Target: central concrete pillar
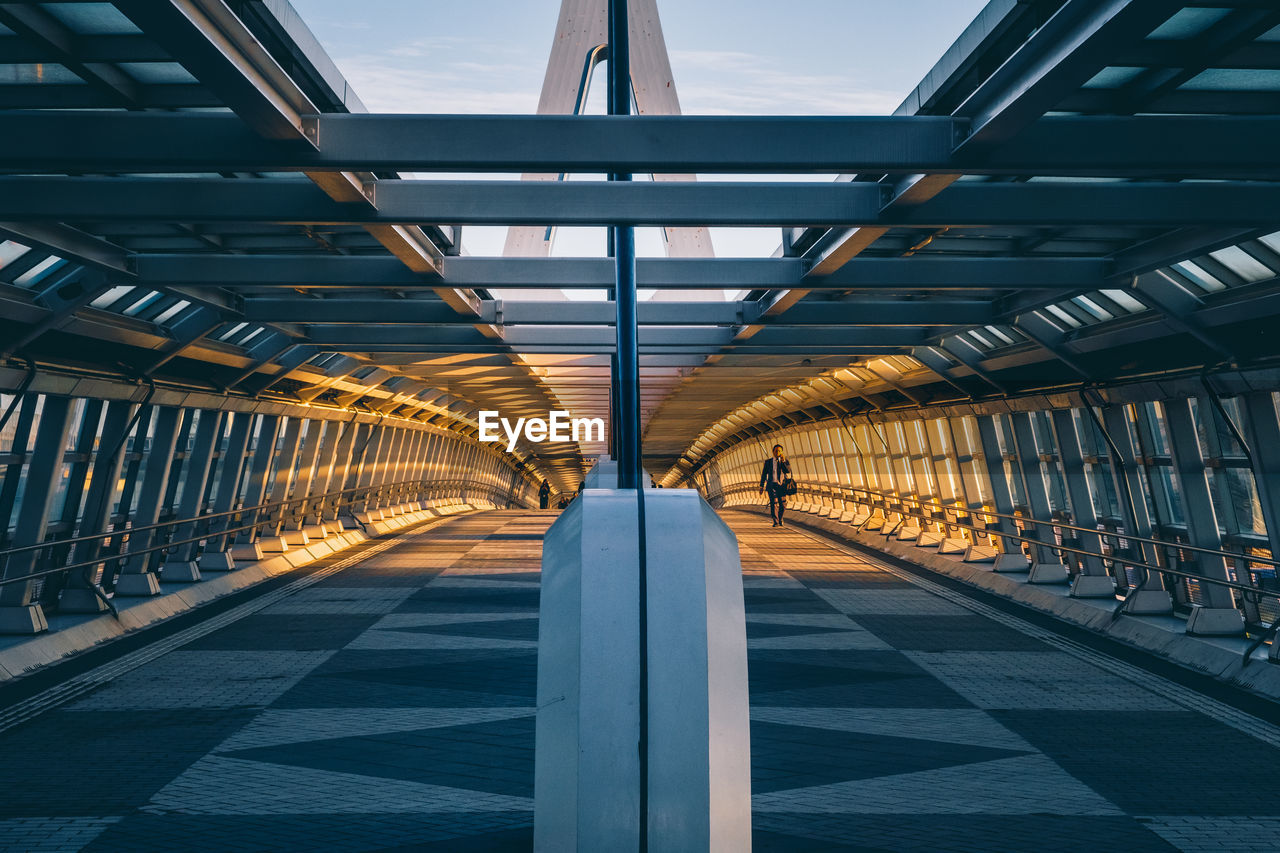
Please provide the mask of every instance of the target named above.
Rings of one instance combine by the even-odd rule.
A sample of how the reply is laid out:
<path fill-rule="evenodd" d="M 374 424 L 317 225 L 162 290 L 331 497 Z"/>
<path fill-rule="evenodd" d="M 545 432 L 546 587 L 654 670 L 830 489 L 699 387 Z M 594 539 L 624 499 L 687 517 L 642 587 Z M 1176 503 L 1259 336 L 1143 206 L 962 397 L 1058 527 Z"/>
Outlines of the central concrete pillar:
<path fill-rule="evenodd" d="M 641 715 L 638 528 L 636 492 L 589 488 L 563 512 L 544 540 L 538 667 L 535 792 L 535 849 L 539 851 L 637 849 L 641 818 Z M 745 626 L 741 572 L 736 538 L 705 501 L 693 490 L 646 490 L 648 618 L 647 847 L 664 851 L 748 851 L 751 845 L 749 730 Z"/>

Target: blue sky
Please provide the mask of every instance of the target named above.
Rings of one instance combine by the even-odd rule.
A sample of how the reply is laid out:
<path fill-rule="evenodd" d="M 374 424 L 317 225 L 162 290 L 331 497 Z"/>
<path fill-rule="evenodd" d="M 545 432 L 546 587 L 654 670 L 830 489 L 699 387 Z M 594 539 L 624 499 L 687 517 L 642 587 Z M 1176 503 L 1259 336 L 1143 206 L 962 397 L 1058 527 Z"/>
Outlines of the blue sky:
<path fill-rule="evenodd" d="M 893 110 L 985 4 L 983 0 L 763 0 L 657 0 L 682 105 L 686 113 L 883 114 Z M 555 25 L 560 0 L 291 0 L 370 109 L 381 112 L 534 112 Z"/>
<path fill-rule="evenodd" d="M 985 4 L 983 0 L 657 0 L 683 111 L 687 114 L 888 114 L 894 110 Z M 291 0 L 368 108 L 373 112 L 534 113 L 561 3 L 557 0 Z M 713 229 L 713 239 L 719 256 L 767 256 L 778 243 L 776 228 L 763 235 L 748 229 Z M 601 230 L 563 229 L 557 236 L 555 254 L 596 254 L 604 248 Z M 474 254 L 499 254 L 504 228 L 467 229 L 467 248 Z M 642 255 L 661 251 L 656 233 L 638 237 Z M 602 79 L 593 88 L 595 111 L 603 112 Z"/>

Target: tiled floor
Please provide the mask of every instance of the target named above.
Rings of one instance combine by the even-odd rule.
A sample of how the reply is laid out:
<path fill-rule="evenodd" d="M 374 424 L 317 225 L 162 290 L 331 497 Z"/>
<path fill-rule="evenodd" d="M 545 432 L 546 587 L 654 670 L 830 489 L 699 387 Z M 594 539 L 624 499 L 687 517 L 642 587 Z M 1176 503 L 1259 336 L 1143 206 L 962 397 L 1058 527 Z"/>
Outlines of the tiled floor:
<path fill-rule="evenodd" d="M 531 836 L 538 585 L 541 538 L 554 515 L 501 512 L 455 519 L 102 685 L 96 691 L 0 735 L 0 850 L 190 850 L 465 851 L 529 849 Z M 758 516 L 727 512 L 742 546 L 751 683 L 755 850 L 799 851 L 1263 850 L 1280 848 L 1280 810 L 1268 795 L 1277 749 L 1057 648 L 793 530 L 774 530 Z"/>

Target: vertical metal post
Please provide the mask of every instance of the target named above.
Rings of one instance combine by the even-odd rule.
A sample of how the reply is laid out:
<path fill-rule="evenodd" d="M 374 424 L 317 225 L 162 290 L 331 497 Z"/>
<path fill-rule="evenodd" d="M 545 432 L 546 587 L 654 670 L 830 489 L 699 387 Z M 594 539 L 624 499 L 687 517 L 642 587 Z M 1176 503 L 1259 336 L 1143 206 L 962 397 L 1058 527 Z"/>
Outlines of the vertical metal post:
<path fill-rule="evenodd" d="M 249 463 L 247 484 L 241 506 L 246 507 L 256 506 L 264 502 L 268 486 L 268 476 L 275 451 L 281 416 L 273 414 L 263 414 L 259 419 L 256 443 L 253 448 L 252 457 Z M 253 510 L 246 513 L 242 519 L 243 525 L 254 525 L 238 534 L 237 541 L 243 544 L 252 544 L 259 538 L 257 526 L 261 510 Z"/>
<path fill-rule="evenodd" d="M 1049 414 L 1072 513 L 1071 520 L 1073 524 L 1082 527 L 1097 527 L 1097 517 L 1086 472 L 1082 448 L 1072 413 L 1069 409 L 1056 409 Z M 1069 535 L 1079 540 L 1082 549 L 1096 555 L 1101 553 L 1101 541 L 1098 535 L 1074 532 Z M 1077 556 L 1086 575 L 1105 575 L 1107 572 L 1099 556 Z"/>
<path fill-rule="evenodd" d="M 322 437 L 329 423 L 321 420 L 307 420 L 305 427 L 305 432 L 296 467 L 296 474 L 291 491 L 290 498 L 308 498 L 313 494 L 322 443 Z M 304 531 L 316 514 L 310 500 L 291 507 L 291 518 L 286 526 L 286 531 Z"/>
<path fill-rule="evenodd" d="M 618 489 L 635 489 L 637 501 L 639 712 L 638 754 L 639 758 L 639 850 L 646 851 L 648 838 L 648 640 L 646 526 L 641 465 L 641 416 L 639 382 L 636 274 L 634 231 L 630 226 L 614 226 L 612 230 L 615 270 L 616 337 L 616 419 L 613 439 L 618 466 Z M 608 0 L 609 61 L 608 66 L 608 113 L 612 116 L 628 116 L 631 106 L 631 81 L 629 55 L 629 26 L 626 0 Z M 630 181 L 630 173 L 610 173 L 610 181 Z"/>
<path fill-rule="evenodd" d="M 10 545 L 15 548 L 34 545 L 44 541 L 46 528 L 51 517 L 69 434 L 72 428 L 74 406 L 71 398 L 46 396 L 25 474 L 25 490 L 17 510 L 15 529 Z M 28 607 L 33 603 L 34 583 L 28 582 L 10 584 L 0 588 L 0 606 Z M 6 567 L 6 577 L 16 577 L 31 573 L 37 569 L 40 555 L 39 551 L 27 551 L 10 558 Z"/>
<path fill-rule="evenodd" d="M 992 499 L 996 512 L 1006 515 L 1011 515 L 1015 512 L 1012 493 L 1004 465 L 1004 460 L 999 441 L 998 428 L 993 415 L 980 415 L 975 418 L 977 422 L 984 463 L 987 471 Z M 993 525 L 987 525 L 1003 536 L 1002 541 L 1002 550 L 1006 553 L 1022 554 L 1022 542 L 1011 535 L 1015 533 L 1013 522 L 1001 518 Z"/>
<path fill-rule="evenodd" d="M 84 505 L 76 532 L 76 536 L 87 536 L 107 532 L 113 507 L 113 500 L 124 461 L 124 449 L 128 432 L 135 424 L 133 417 L 137 409 L 137 405 L 125 399 L 108 403 L 98 450 L 95 455 Z M 59 607 L 69 613 L 76 600 L 89 607 L 90 612 L 101 612 L 105 607 L 96 595 L 71 594 L 65 589 Z M 97 558 L 103 547 L 103 540 L 93 540 L 77 544 L 71 562 L 86 562 Z M 87 589 L 96 582 L 92 577 L 94 569 L 90 568 L 82 572 L 74 573 L 67 580 L 68 590 Z"/>
<path fill-rule="evenodd" d="M 1026 497 L 1033 517 L 1037 523 L 1034 528 L 1037 540 L 1043 541 L 1047 538 L 1044 534 L 1045 528 L 1052 526 L 1052 512 L 1032 420 L 1032 414 L 1025 412 L 1016 412 L 1008 416 L 1013 426 L 1014 447 L 1023 478 Z M 1042 545 L 1036 544 L 1031 547 L 1036 559 L 1032 562 L 1052 564 L 1058 561 L 1051 544 Z"/>
<path fill-rule="evenodd" d="M 1280 424 L 1271 391 L 1256 391 L 1242 396 L 1241 401 L 1244 412 L 1244 430 L 1253 455 L 1252 466 L 1254 481 L 1258 492 L 1260 507 L 1273 554 L 1280 553 Z"/>
<path fill-rule="evenodd" d="M 1135 448 L 1127 407 L 1113 405 L 1102 409 L 1100 424 L 1112 456 L 1112 476 L 1124 497 L 1124 508 L 1129 529 L 1138 537 L 1153 537 L 1153 521 L 1149 509 L 1154 498 L 1146 493 L 1141 468 L 1144 462 Z M 1130 546 L 1139 562 L 1158 564 L 1162 556 L 1156 548 L 1146 543 L 1134 541 Z M 1143 571 L 1139 574 L 1143 577 L 1142 588 L 1148 590 L 1161 590 L 1165 588 L 1163 574 Z M 1086 411 L 1092 412 L 1092 408 L 1086 407 Z"/>
<path fill-rule="evenodd" d="M 147 457 L 141 485 L 137 510 L 131 518 L 133 525 L 139 528 L 154 524 L 167 509 L 165 505 L 170 477 L 179 436 L 179 428 L 183 413 L 181 409 L 166 406 L 158 409 L 150 445 L 142 449 Z M 121 595 L 152 595 L 158 593 L 158 585 L 150 580 L 139 581 L 127 576 L 148 574 L 159 559 L 158 553 L 152 552 L 132 558 L 123 566 L 121 578 L 116 581 L 116 592 Z M 130 534 L 128 550 L 143 550 L 151 546 L 157 531 L 143 530 Z"/>
<path fill-rule="evenodd" d="M 1208 479 L 1208 472 L 1198 439 L 1196 423 L 1192 416 L 1190 398 L 1164 401 L 1174 475 L 1181 491 L 1188 534 L 1193 545 L 1214 550 L 1221 549 L 1222 541 Z M 1200 585 L 1205 605 L 1212 608 L 1235 609 L 1234 593 L 1230 589 L 1207 582 Z M 1200 554 L 1196 558 L 1201 574 L 1208 579 L 1231 580 L 1228 568 L 1222 557 Z"/>
<path fill-rule="evenodd" d="M 293 479 L 301 446 L 303 419 L 292 417 L 288 420 L 274 460 L 274 471 L 269 481 L 265 500 L 272 503 L 282 502 L 288 499 L 290 486 Z M 270 537 L 281 537 L 286 516 L 285 507 L 279 507 L 268 512 L 265 520 L 271 525 L 266 528 Z"/>
<path fill-rule="evenodd" d="M 217 482 L 213 493 L 212 512 L 216 514 L 228 512 L 235 508 L 246 467 L 246 453 L 250 440 L 255 416 L 248 413 L 237 413 L 230 415 L 232 419 L 225 449 L 221 451 L 218 461 Z M 209 538 L 206 542 L 204 554 L 210 556 L 209 560 L 201 559 L 201 569 L 214 567 L 214 556 L 223 553 L 231 544 L 228 536 L 218 534 L 236 525 L 228 516 L 210 522 Z M 232 563 L 224 562 L 222 567 L 230 567 Z"/>
<path fill-rule="evenodd" d="M 631 226 L 614 226 L 612 230 L 615 265 L 616 341 L 617 359 L 617 416 L 615 445 L 618 462 L 618 487 L 622 489 L 640 489 L 640 409 L 636 301 L 636 273 L 634 232 Z M 629 30 L 626 0 L 609 0 L 608 113 L 612 116 L 629 116 L 631 105 L 631 83 L 629 61 Z M 630 173 L 610 173 L 610 181 L 630 181 Z"/>
<path fill-rule="evenodd" d="M 183 471 L 185 479 L 182 496 L 176 511 L 177 517 L 183 519 L 194 518 L 200 514 L 208 482 L 212 472 L 216 445 L 223 431 L 224 412 L 209 409 L 201 411 L 195 430 L 194 442 Z M 175 572 L 169 570 L 169 564 L 178 564 L 194 561 L 198 543 L 189 543 L 174 547 L 166 558 L 166 564 L 162 571 L 165 581 L 172 580 Z M 196 524 L 179 525 L 174 529 L 171 541 L 180 541 L 196 534 Z"/>

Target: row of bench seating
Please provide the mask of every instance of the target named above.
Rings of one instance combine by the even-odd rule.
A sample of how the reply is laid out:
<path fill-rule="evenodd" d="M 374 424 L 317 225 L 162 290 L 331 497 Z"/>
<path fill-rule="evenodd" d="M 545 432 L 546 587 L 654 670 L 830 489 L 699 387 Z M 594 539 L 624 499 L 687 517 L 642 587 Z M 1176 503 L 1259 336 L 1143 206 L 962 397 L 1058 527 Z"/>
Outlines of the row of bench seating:
<path fill-rule="evenodd" d="M 492 510 L 500 508 L 490 500 L 483 498 L 470 498 L 465 503 L 455 498 L 414 502 L 408 502 L 365 512 L 352 513 L 354 518 L 368 533 L 383 534 L 413 524 L 439 517 L 480 510 Z"/>
<path fill-rule="evenodd" d="M 1026 571 L 1030 564 L 1022 554 L 1003 554 L 995 544 L 975 543 L 964 537 L 948 537 L 944 533 L 922 528 L 918 519 L 905 516 L 895 522 L 882 515 L 876 515 L 871 508 L 861 504 L 838 504 L 825 501 L 802 491 L 788 500 L 786 512 L 791 513 L 802 513 L 827 522 L 816 526 L 825 528 L 846 526 L 857 532 L 877 533 L 895 541 L 912 543 L 919 548 L 933 550 L 938 553 L 963 555 L 963 561 L 973 563 L 994 563 L 997 571 Z M 729 508 L 746 506 L 758 508 L 762 500 L 749 493 L 736 493 L 725 496 L 724 506 Z M 1060 582 L 1067 582 L 1066 570 L 1063 566 Z M 1022 565 L 1014 566 L 1020 560 Z"/>

